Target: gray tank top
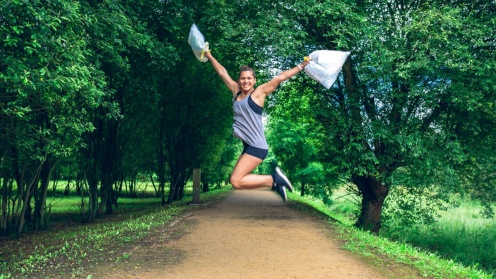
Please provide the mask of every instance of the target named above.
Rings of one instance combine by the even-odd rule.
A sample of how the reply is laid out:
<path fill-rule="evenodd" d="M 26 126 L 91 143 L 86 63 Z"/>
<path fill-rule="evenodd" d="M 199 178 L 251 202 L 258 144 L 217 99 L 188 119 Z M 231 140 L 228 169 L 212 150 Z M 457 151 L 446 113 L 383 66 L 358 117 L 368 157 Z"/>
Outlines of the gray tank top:
<path fill-rule="evenodd" d="M 252 99 L 251 94 L 240 101 L 236 100 L 241 92 L 238 92 L 233 99 L 234 120 L 233 129 L 233 135 L 253 147 L 264 149 L 268 149 L 268 145 L 264 133 L 264 127 L 262 121 L 262 116 L 263 108 L 256 104 Z"/>

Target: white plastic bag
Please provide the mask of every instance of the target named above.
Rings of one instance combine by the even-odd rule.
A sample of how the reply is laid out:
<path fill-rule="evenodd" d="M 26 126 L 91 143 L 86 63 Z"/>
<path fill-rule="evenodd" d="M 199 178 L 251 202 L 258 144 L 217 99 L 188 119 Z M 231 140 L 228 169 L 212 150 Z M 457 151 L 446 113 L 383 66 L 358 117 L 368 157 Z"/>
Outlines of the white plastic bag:
<path fill-rule="evenodd" d="M 197 59 L 202 62 L 206 62 L 209 60 L 203 55 L 204 51 L 208 51 L 209 49 L 209 43 L 205 41 L 204 37 L 196 25 L 197 24 L 193 24 L 191 27 L 188 40 L 189 45 L 191 46 L 194 53 Z"/>
<path fill-rule="evenodd" d="M 335 81 L 343 65 L 347 58 L 350 54 L 350 52 L 337 51 L 329 50 L 320 50 L 312 52 L 309 56 L 311 60 L 304 68 L 305 72 L 309 75 L 309 77 L 317 81 L 323 85 L 327 89 L 329 89 Z"/>

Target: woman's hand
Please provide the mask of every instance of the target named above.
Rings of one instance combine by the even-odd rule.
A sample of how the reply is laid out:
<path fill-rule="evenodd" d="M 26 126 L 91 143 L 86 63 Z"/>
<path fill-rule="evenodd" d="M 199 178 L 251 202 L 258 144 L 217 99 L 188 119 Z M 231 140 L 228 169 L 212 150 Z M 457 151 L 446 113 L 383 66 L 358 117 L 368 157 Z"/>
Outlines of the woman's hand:
<path fill-rule="evenodd" d="M 300 70 L 301 72 L 305 67 L 310 61 L 312 59 L 309 57 L 305 57 L 303 62 L 298 65 L 298 67 Z"/>
<path fill-rule="evenodd" d="M 213 57 L 210 51 L 211 50 L 205 50 L 203 54 L 206 58 L 207 57 L 210 61 L 212 57 Z"/>

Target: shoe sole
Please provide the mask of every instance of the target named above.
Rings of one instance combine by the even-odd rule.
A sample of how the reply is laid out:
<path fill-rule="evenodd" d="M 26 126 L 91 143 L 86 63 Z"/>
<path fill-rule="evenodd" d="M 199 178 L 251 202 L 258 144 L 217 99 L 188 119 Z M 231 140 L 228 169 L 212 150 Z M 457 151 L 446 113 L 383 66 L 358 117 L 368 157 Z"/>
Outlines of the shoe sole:
<path fill-rule="evenodd" d="M 291 192 L 293 191 L 293 187 L 290 181 L 289 180 L 280 169 L 279 167 L 276 167 L 276 171 L 278 175 L 282 178 L 287 185 L 288 186 L 284 186 L 289 189 L 290 193 Z"/>

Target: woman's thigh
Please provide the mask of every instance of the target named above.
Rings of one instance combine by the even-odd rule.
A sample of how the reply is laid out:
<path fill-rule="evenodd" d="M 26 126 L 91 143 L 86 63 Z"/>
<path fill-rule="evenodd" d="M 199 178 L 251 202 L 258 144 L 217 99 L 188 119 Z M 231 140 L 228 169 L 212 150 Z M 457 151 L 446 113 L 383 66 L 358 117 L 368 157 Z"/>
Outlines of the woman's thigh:
<path fill-rule="evenodd" d="M 246 154 L 243 154 L 239 157 L 237 162 L 232 173 L 231 178 L 232 179 L 240 180 L 240 179 L 249 174 L 257 167 L 261 164 L 263 160 L 245 153 Z"/>

